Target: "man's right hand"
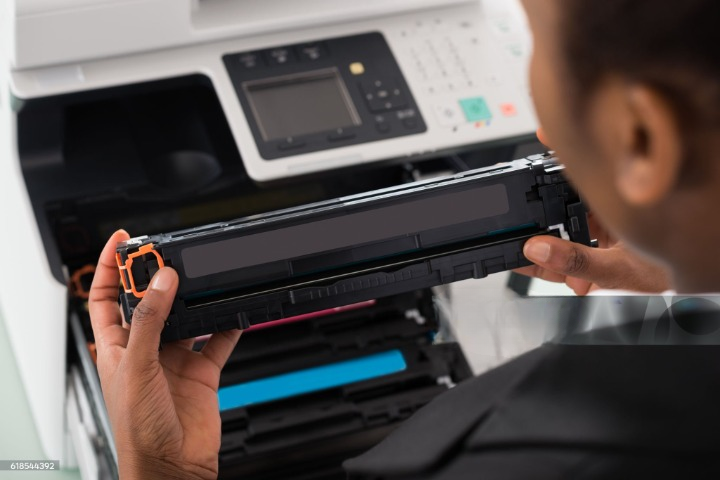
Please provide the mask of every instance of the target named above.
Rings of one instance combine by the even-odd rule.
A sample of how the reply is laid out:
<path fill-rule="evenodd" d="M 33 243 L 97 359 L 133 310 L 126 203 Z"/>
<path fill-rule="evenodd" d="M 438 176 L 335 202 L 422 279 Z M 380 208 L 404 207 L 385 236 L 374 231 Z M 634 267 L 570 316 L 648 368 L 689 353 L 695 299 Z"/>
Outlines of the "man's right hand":
<path fill-rule="evenodd" d="M 555 237 L 547 236 L 534 237 L 526 242 L 524 249 L 525 256 L 536 265 L 515 270 L 515 272 L 553 282 L 564 283 L 578 295 L 585 295 L 592 291 L 602 289 L 627 290 L 642 293 L 658 293 L 672 289 L 670 274 L 666 269 L 630 250 L 621 242 L 613 238 L 590 213 L 589 218 L 591 237 L 598 240 L 598 248 L 592 248 Z M 548 145 L 542 130 L 538 130 L 538 138 L 543 143 Z"/>
<path fill-rule="evenodd" d="M 623 243 L 612 238 L 603 227 L 599 225 L 592 215 L 589 215 L 591 237 L 598 239 L 598 249 L 551 236 L 540 236 L 532 238 L 526 242 L 523 252 L 527 259 L 532 261 L 535 265 L 514 270 L 518 273 L 552 282 L 564 283 L 578 295 L 586 295 L 590 292 L 603 289 L 634 291 L 640 293 L 660 293 L 672 288 L 669 272 L 664 268 L 628 249 Z"/>

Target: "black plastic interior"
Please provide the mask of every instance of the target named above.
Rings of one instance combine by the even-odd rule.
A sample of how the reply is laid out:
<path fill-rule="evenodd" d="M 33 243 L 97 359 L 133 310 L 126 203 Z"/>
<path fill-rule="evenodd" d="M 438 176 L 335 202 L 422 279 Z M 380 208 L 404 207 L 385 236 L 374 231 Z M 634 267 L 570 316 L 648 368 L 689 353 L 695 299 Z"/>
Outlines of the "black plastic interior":
<path fill-rule="evenodd" d="M 369 171 L 338 174 L 314 179 L 303 178 L 295 182 L 269 187 L 258 186 L 249 179 L 213 88 L 207 77 L 193 76 L 19 102 L 18 121 L 19 150 L 22 168 L 54 276 L 63 282 L 62 264 L 73 270 L 94 261 L 109 235 L 120 227 L 135 235 L 165 232 L 259 213 L 401 183 L 407 180 L 407 171 L 400 165 Z"/>
<path fill-rule="evenodd" d="M 271 186 L 257 185 L 249 179 L 212 84 L 203 74 L 23 101 L 16 98 L 18 124 L 18 146 L 22 169 L 38 222 L 52 272 L 58 281 L 64 282 L 63 264 L 71 271 L 94 262 L 107 238 L 118 228 L 124 228 L 132 235 L 152 234 L 177 230 L 395 185 L 412 180 L 411 171 L 460 170 L 489 165 L 514 158 L 515 144 L 465 153 L 442 156 L 416 164 L 378 164 L 360 169 L 345 169 L 314 177 L 304 177 Z"/>

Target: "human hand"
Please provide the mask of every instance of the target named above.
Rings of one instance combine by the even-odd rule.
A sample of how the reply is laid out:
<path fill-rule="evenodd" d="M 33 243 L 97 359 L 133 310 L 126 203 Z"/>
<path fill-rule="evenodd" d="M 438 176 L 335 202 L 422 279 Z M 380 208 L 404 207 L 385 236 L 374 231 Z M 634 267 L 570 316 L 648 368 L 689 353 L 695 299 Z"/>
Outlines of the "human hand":
<path fill-rule="evenodd" d="M 612 237 L 593 215 L 588 215 L 591 237 L 598 240 L 598 248 L 593 248 L 551 236 L 534 237 L 526 242 L 523 252 L 535 265 L 514 270 L 518 273 L 557 283 L 564 283 L 578 295 L 585 295 L 592 291 L 603 289 L 616 289 L 647 293 L 658 293 L 671 289 L 671 279 L 668 271 L 627 248 L 624 243 Z M 542 130 L 538 130 L 538 137 L 542 143 L 548 145 Z"/>
<path fill-rule="evenodd" d="M 670 274 L 662 267 L 629 250 L 623 243 L 611 237 L 604 228 L 599 225 L 592 215 L 589 215 L 591 237 L 598 239 L 598 249 L 551 236 L 540 236 L 529 239 L 524 246 L 523 253 L 535 265 L 514 270 L 518 273 L 552 282 L 564 283 L 578 295 L 586 295 L 593 291 L 602 289 L 627 290 L 642 293 L 660 293 L 671 288 Z"/>
<path fill-rule="evenodd" d="M 116 244 L 129 238 L 127 232 L 119 231 L 111 237 L 101 253 L 89 296 L 89 308 L 97 349 L 97 364 L 103 392 L 117 448 L 120 476 L 123 480 L 161 478 L 216 478 L 218 473 L 218 456 L 221 438 L 221 424 L 217 395 L 220 373 L 242 333 L 237 330 L 214 334 L 200 352 L 192 351 L 193 339 L 167 344 L 159 352 L 160 336 L 178 286 L 177 273 L 170 268 L 162 268 L 153 278 L 145 296 L 135 309 L 131 325 L 123 324 L 117 301 L 118 295 L 119 275 L 115 259 Z"/>

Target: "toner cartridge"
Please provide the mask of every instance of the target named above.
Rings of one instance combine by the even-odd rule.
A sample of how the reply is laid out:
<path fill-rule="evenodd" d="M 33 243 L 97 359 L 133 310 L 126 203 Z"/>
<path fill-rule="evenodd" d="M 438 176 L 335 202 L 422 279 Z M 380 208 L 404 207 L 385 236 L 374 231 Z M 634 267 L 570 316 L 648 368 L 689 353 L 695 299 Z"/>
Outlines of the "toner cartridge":
<path fill-rule="evenodd" d="M 424 289 L 369 302 L 357 308 L 286 324 L 281 328 L 252 329 L 243 334 L 242 344 L 232 354 L 222 372 L 219 394 L 220 413 L 223 423 L 219 478 L 247 478 L 272 480 L 345 479 L 341 463 L 371 448 L 401 423 L 437 396 L 472 376 L 472 371 L 459 345 L 446 338 L 444 343 L 437 342 L 436 333 L 448 319 L 439 315 L 432 290 Z"/>
<path fill-rule="evenodd" d="M 118 245 L 117 260 L 122 280 L 120 300 L 126 318 L 129 322 L 154 273 L 164 265 L 176 269 L 180 279 L 177 295 L 162 335 L 164 341 L 193 337 L 223 330 L 248 327 L 270 321 L 458 281 L 529 265 L 521 252 L 526 239 L 538 235 L 554 235 L 587 245 L 591 244 L 585 206 L 562 175 L 562 168 L 550 153 L 451 176 L 422 181 L 227 222 L 166 234 L 138 237 Z"/>

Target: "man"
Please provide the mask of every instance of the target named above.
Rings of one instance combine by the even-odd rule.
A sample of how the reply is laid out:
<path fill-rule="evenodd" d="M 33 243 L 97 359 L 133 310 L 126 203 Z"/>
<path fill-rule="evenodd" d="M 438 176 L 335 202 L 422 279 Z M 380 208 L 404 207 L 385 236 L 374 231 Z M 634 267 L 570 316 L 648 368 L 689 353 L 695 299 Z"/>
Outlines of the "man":
<path fill-rule="evenodd" d="M 530 76 L 538 114 L 546 139 L 567 166 L 566 172 L 607 230 L 633 248 L 609 242 L 608 249 L 595 252 L 550 239 L 536 239 L 526 245 L 526 254 L 540 265 L 525 272 L 569 284 L 582 294 L 596 286 L 656 290 L 666 288 L 665 270 L 670 273 L 673 287 L 683 293 L 720 291 L 720 257 L 715 250 L 720 241 L 720 225 L 714 222 L 720 191 L 720 61 L 718 57 L 720 4 L 713 0 L 639 2 L 635 0 L 524 0 L 536 41 Z M 720 349 L 713 347 L 585 347 L 547 345 L 450 391 L 419 412 L 376 448 L 346 465 L 354 478 L 512 479 L 541 478 L 717 478 L 720 443 Z M 128 236 L 120 231 L 111 238 L 102 254 L 89 301 L 98 348 L 98 368 L 115 435 L 121 478 L 212 478 L 217 475 L 220 425 L 216 395 L 220 370 L 238 340 L 239 332 L 216 334 L 200 352 L 192 352 L 190 342 L 178 342 L 157 352 L 160 333 L 177 285 L 177 276 L 170 268 L 159 271 L 133 319 L 132 329 L 123 328 L 116 304 L 117 273 L 113 263 L 114 245 Z"/>
<path fill-rule="evenodd" d="M 720 3 L 704 0 L 641 2 L 634 0 L 524 0 L 536 42 L 530 77 L 538 114 L 546 137 L 567 167 L 567 175 L 612 234 L 668 267 L 674 288 L 683 293 L 720 292 L 720 256 L 715 253 L 720 234 L 714 211 L 720 195 L 720 32 L 713 23 L 720 15 Z M 545 345 L 436 399 L 370 452 L 346 463 L 352 478 L 475 479 L 659 479 L 718 478 L 720 474 L 720 410 L 720 347 L 579 345 L 598 334 L 572 338 L 573 345 Z M 525 246 L 529 257 L 548 261 L 564 244 L 538 240 Z M 607 270 L 601 262 L 591 266 L 588 257 L 570 257 L 580 272 Z M 639 272 L 624 268 L 614 273 L 626 276 L 631 287 Z M 639 266 L 644 260 L 620 255 L 628 265 Z M 603 252 L 606 261 L 613 253 Z"/>

